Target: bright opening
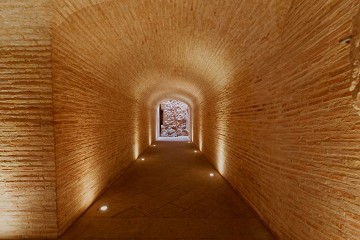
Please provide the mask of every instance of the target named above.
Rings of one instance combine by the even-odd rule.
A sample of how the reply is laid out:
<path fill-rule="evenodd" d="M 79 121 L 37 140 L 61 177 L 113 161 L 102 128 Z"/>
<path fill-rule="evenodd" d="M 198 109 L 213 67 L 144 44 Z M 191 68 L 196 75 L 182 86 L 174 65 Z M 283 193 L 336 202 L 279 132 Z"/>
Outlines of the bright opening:
<path fill-rule="evenodd" d="M 191 133 L 190 128 L 191 130 L 190 115 L 190 110 L 187 104 L 178 100 L 166 100 L 161 103 L 158 108 L 158 114 L 157 121 L 158 119 L 157 130 L 157 140 L 168 141 L 190 141 Z"/>

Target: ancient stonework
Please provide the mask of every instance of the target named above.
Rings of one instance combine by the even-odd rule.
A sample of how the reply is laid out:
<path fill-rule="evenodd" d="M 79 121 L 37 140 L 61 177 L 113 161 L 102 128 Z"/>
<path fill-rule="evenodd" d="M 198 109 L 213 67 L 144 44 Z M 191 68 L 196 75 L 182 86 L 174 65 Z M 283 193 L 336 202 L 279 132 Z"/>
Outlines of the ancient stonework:
<path fill-rule="evenodd" d="M 184 103 L 177 100 L 171 100 L 162 103 L 160 107 L 163 112 L 163 121 L 161 125 L 161 137 L 172 137 L 185 136 L 189 136 L 189 130 L 188 123 L 189 119 L 188 108 L 187 104 Z"/>

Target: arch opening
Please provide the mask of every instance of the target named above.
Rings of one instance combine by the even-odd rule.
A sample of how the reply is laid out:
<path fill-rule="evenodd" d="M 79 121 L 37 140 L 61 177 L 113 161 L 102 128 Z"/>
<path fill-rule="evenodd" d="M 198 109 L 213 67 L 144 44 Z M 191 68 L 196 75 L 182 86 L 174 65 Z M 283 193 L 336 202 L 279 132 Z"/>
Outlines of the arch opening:
<path fill-rule="evenodd" d="M 190 108 L 187 103 L 174 99 L 167 99 L 169 100 L 164 100 L 157 106 L 156 111 L 156 141 L 190 141 L 192 133 L 191 131 L 191 127 Z"/>

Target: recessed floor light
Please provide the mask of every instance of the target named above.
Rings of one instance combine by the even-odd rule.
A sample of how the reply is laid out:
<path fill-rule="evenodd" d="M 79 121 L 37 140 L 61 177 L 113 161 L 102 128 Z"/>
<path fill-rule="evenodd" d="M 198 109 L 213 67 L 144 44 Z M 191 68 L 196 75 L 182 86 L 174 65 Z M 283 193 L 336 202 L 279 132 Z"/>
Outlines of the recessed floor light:
<path fill-rule="evenodd" d="M 99 209 L 100 211 L 104 211 L 103 212 L 108 210 L 108 206 L 104 205 L 105 206 L 101 206 Z"/>
<path fill-rule="evenodd" d="M 142 161 L 146 160 L 144 159 L 146 158 L 141 158 Z"/>
<path fill-rule="evenodd" d="M 351 35 L 349 36 L 348 36 L 339 40 L 340 44 L 350 44 L 353 38 L 353 36 Z"/>
<path fill-rule="evenodd" d="M 156 146 L 154 143 L 152 146 Z"/>
<path fill-rule="evenodd" d="M 199 151 L 195 150 L 194 153 L 197 153 Z"/>
<path fill-rule="evenodd" d="M 212 173 L 209 174 L 211 178 L 212 177 L 215 175 Z"/>

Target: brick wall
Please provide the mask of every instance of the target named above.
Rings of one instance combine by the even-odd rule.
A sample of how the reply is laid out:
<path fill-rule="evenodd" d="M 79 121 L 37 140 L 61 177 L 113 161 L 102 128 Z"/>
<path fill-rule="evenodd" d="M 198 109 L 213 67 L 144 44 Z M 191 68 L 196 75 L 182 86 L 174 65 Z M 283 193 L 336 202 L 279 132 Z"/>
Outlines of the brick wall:
<path fill-rule="evenodd" d="M 350 88 L 349 88 L 352 93 L 353 99 L 353 103 L 354 111 L 355 109 L 360 117 L 360 96 L 359 98 L 360 82 L 360 10 L 359 12 L 354 19 L 354 23 L 352 36 L 351 53 L 351 60 L 353 68 L 352 71 L 353 69 L 351 76 L 351 84 Z"/>
<path fill-rule="evenodd" d="M 360 118 L 353 106 L 352 94 L 349 90 L 351 79 L 351 67 L 349 59 L 350 45 L 339 45 L 339 39 L 351 34 L 351 20 L 359 8 L 359 2 L 352 1 L 293 1 L 285 20 L 280 26 L 280 31 L 264 37 L 249 35 L 247 50 L 241 53 L 245 59 L 237 70 L 234 79 L 226 86 L 217 89 L 220 93 L 207 98 L 199 107 L 200 119 L 195 132 L 200 132 L 200 138 L 195 141 L 201 146 L 204 153 L 236 190 L 245 198 L 274 233 L 281 239 L 360 239 L 360 173 L 359 169 L 360 157 Z M 259 36 L 265 23 L 260 23 L 253 28 Z M 263 13 L 254 11 L 257 18 L 264 20 Z"/>
<path fill-rule="evenodd" d="M 127 79 L 112 62 L 116 60 L 116 56 L 110 57 L 114 47 L 110 42 L 102 42 L 107 34 L 112 34 L 110 29 L 101 33 L 92 23 L 95 19 L 89 20 L 88 15 L 74 15 L 53 30 L 53 48 L 54 114 L 55 127 L 57 194 L 59 234 L 63 233 L 94 201 L 116 178 L 124 169 L 130 165 L 149 144 L 147 116 L 143 114 L 148 109 L 135 99 L 133 90 L 137 88 L 138 83 Z M 84 25 L 85 21 L 90 27 Z"/>
<path fill-rule="evenodd" d="M 56 218 L 55 169 L 53 123 L 53 115 L 51 61 L 51 35 L 50 26 L 51 10 L 50 1 L 46 0 L 33 1 L 15 0 L 1 0 L 0 5 L 0 238 L 4 239 L 29 237 L 36 238 L 55 238 L 57 231 Z"/>

